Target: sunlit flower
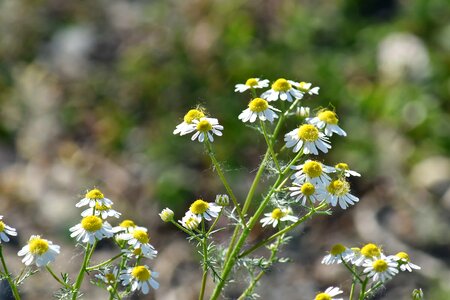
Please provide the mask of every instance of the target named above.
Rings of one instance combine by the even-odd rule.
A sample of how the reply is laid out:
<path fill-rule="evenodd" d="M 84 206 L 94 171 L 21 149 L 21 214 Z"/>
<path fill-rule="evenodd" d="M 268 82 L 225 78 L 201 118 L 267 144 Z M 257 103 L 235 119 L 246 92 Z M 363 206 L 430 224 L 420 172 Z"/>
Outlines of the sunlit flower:
<path fill-rule="evenodd" d="M 319 202 L 325 199 L 327 193 L 323 189 L 314 185 L 310 182 L 298 183 L 294 181 L 292 187 L 289 187 L 291 197 L 296 197 L 296 201 L 301 203 L 305 206 L 308 200 L 312 203 Z"/>
<path fill-rule="evenodd" d="M 8 236 L 8 235 L 13 236 L 17 236 L 17 232 L 15 228 L 13 228 L 6 224 L 2 221 L 3 217 L 4 216 L 0 215 L 0 245 L 2 241 L 7 242 L 11 241 L 10 240 L 10 239 Z"/>
<path fill-rule="evenodd" d="M 335 133 L 341 136 L 347 136 L 346 132 L 337 125 L 339 121 L 335 112 L 333 111 L 327 110 L 323 110 L 318 113 L 316 117 L 308 119 L 307 118 L 307 122 L 316 126 L 320 129 L 324 129 L 324 133 L 328 136 L 332 136 L 334 132 Z"/>
<path fill-rule="evenodd" d="M 142 251 L 142 255 L 151 257 L 156 255 L 158 253 L 157 252 L 153 246 L 149 243 L 150 239 L 149 234 L 148 236 L 147 230 L 138 229 L 134 229 L 131 233 L 124 233 L 119 235 L 118 237 L 119 239 L 127 241 L 127 243 L 135 249 L 139 249 Z"/>
<path fill-rule="evenodd" d="M 140 248 L 134 248 L 132 249 L 123 249 L 122 252 L 123 253 L 129 258 L 131 259 L 132 258 L 139 259 L 137 258 L 144 257 L 149 259 L 153 259 L 156 257 L 157 253 L 157 251 L 153 249 L 153 251 L 144 251 Z"/>
<path fill-rule="evenodd" d="M 50 241 L 42 238 L 38 235 L 32 235 L 29 240 L 27 245 L 22 248 L 18 253 L 18 256 L 24 256 L 22 261 L 27 267 L 34 262 L 38 268 L 39 267 L 45 266 L 49 263 L 55 260 L 56 256 L 60 253 L 60 246 L 54 244 Z"/>
<path fill-rule="evenodd" d="M 379 281 L 385 282 L 390 279 L 394 276 L 399 272 L 397 268 L 397 262 L 383 255 L 378 258 L 374 259 L 367 259 L 363 264 L 364 269 L 363 273 L 368 273 L 368 277 L 372 278 L 374 282 Z"/>
<path fill-rule="evenodd" d="M 159 215 L 163 222 L 169 222 L 173 220 L 174 218 L 174 213 L 171 209 L 167 208 L 164 208 Z"/>
<path fill-rule="evenodd" d="M 281 112 L 279 110 L 270 105 L 269 105 L 267 101 L 261 98 L 256 98 L 252 100 L 248 103 L 248 108 L 243 111 L 237 118 L 245 122 L 249 121 L 251 123 L 255 122 L 258 117 L 262 121 L 268 120 L 269 122 L 273 122 L 274 119 L 279 117 L 274 111 Z"/>
<path fill-rule="evenodd" d="M 87 216 L 82 219 L 80 223 L 74 226 L 69 229 L 71 233 L 70 237 L 76 237 L 76 240 L 85 243 L 93 244 L 96 240 L 100 240 L 104 238 L 108 238 L 113 236 L 112 226 L 107 222 L 96 216 Z"/>
<path fill-rule="evenodd" d="M 300 82 L 294 85 L 294 86 L 303 93 L 306 93 L 310 95 L 318 95 L 318 94 L 320 87 L 312 87 L 312 83 Z"/>
<path fill-rule="evenodd" d="M 113 227 L 112 231 L 115 233 L 125 232 L 128 233 L 132 231 L 137 228 L 136 224 L 131 220 L 127 219 L 123 221 L 117 226 Z"/>
<path fill-rule="evenodd" d="M 275 228 L 278 224 L 280 222 L 287 221 L 294 222 L 298 221 L 298 218 L 292 215 L 292 210 L 289 206 L 285 208 L 275 208 L 271 213 L 267 213 L 263 214 L 267 217 L 261 219 L 260 222 L 261 222 L 263 227 L 264 227 L 271 224 Z"/>
<path fill-rule="evenodd" d="M 214 118 L 207 118 L 203 117 L 205 118 L 197 119 L 193 120 L 189 127 L 180 135 L 184 135 L 196 131 L 191 139 L 194 141 L 198 138 L 199 142 L 203 142 L 207 137 L 211 143 L 214 141 L 213 134 L 218 136 L 222 136 L 222 132 L 219 130 L 223 130 L 223 126 L 219 125 L 218 120 Z"/>
<path fill-rule="evenodd" d="M 343 298 L 333 298 L 336 296 L 342 293 L 343 293 L 343 291 L 336 287 L 328 287 L 325 291 L 318 294 L 316 296 L 314 299 L 315 300 L 343 300 Z"/>
<path fill-rule="evenodd" d="M 190 230 L 194 230 L 197 229 L 202 219 L 201 218 L 201 217 L 194 214 L 190 211 L 187 211 L 184 217 L 180 220 L 178 222 L 182 224 L 182 226 Z"/>
<path fill-rule="evenodd" d="M 337 244 L 333 245 L 328 255 L 325 256 L 322 260 L 322 264 L 326 264 L 328 265 L 337 263 L 338 264 L 342 262 L 342 260 L 347 261 L 349 257 L 353 254 L 352 250 L 348 248 L 341 244 Z"/>
<path fill-rule="evenodd" d="M 101 216 L 102 219 L 105 219 L 109 217 L 114 217 L 119 218 L 121 214 L 122 213 L 117 212 L 116 210 L 112 209 L 110 205 L 102 205 L 98 203 L 93 207 L 90 207 L 81 213 L 81 216 L 84 217 L 93 215 L 97 216 Z"/>
<path fill-rule="evenodd" d="M 109 199 L 104 197 L 103 193 L 98 189 L 92 189 L 86 193 L 85 197 L 78 202 L 75 206 L 78 207 L 89 205 L 89 207 L 94 207 L 97 203 L 100 205 L 112 206 L 113 202 Z"/>
<path fill-rule="evenodd" d="M 313 125 L 309 124 L 304 124 L 291 131 L 285 135 L 284 140 L 286 143 L 286 147 L 289 148 L 293 147 L 293 152 L 298 152 L 303 146 L 303 154 L 310 154 L 319 155 L 318 149 L 319 150 L 326 154 L 331 147 L 329 143 L 328 138 L 322 133 Z"/>
<path fill-rule="evenodd" d="M 201 199 L 198 199 L 192 203 L 189 209 L 190 212 L 195 215 L 199 217 L 203 217 L 205 219 L 209 221 L 213 218 L 217 217 L 219 212 L 221 211 L 222 207 L 212 202 L 209 203 Z"/>
<path fill-rule="evenodd" d="M 328 195 L 326 200 L 330 205 L 335 206 L 338 204 L 343 209 L 345 209 L 351 205 L 353 205 L 360 200 L 355 196 L 350 194 L 350 184 L 343 179 L 338 179 L 331 182 L 327 187 Z"/>
<path fill-rule="evenodd" d="M 295 99 L 300 99 L 303 97 L 303 93 L 292 87 L 299 84 L 296 82 L 282 78 L 278 79 L 272 84 L 271 89 L 263 93 L 263 94 L 260 96 L 268 101 L 275 101 L 279 99 L 283 101 L 287 100 L 287 101 L 291 102 Z"/>
<path fill-rule="evenodd" d="M 150 270 L 147 266 L 143 265 L 139 265 L 134 267 L 126 269 L 121 273 L 120 278 L 122 281 L 122 285 L 126 286 L 131 284 L 131 291 L 135 291 L 140 290 L 146 295 L 149 291 L 151 286 L 154 289 L 158 289 L 159 284 L 154 278 L 158 278 L 158 273 Z"/>
<path fill-rule="evenodd" d="M 406 271 L 412 272 L 412 269 L 421 269 L 421 267 L 410 262 L 410 258 L 408 254 L 405 252 L 399 252 L 394 256 L 390 257 L 394 260 L 398 262 L 399 267 L 401 271 Z"/>
<path fill-rule="evenodd" d="M 298 171 L 290 177 L 296 182 L 300 184 L 306 182 L 310 182 L 316 185 L 328 185 L 331 179 L 328 175 L 328 173 L 336 172 L 334 168 L 327 166 L 318 161 L 312 160 L 306 160 L 302 165 L 294 166 L 291 168 Z"/>
<path fill-rule="evenodd" d="M 260 78 L 250 78 L 244 83 L 246 84 L 237 84 L 236 83 L 234 92 L 239 92 L 241 93 L 246 91 L 247 90 L 252 88 L 255 89 L 268 87 L 269 83 L 269 80 L 265 79 L 264 80 L 260 80 Z"/>
<path fill-rule="evenodd" d="M 365 245 L 360 249 L 356 248 L 352 248 L 354 255 L 351 260 L 352 263 L 358 266 L 361 266 L 364 262 L 365 260 L 370 259 L 374 259 L 378 257 L 381 257 L 382 253 L 382 251 L 380 247 L 375 244 L 371 243 L 369 243 Z"/>
<path fill-rule="evenodd" d="M 109 267 L 106 268 L 98 272 L 100 272 L 100 273 L 95 275 L 95 277 L 102 281 L 104 284 L 109 285 L 111 286 L 115 284 L 119 278 L 119 270 L 117 266 L 114 266 L 112 269 Z"/>
<path fill-rule="evenodd" d="M 203 109 L 199 108 L 196 109 L 192 109 L 187 112 L 184 117 L 183 122 L 176 126 L 176 128 L 173 132 L 173 134 L 178 135 L 176 134 L 184 135 L 194 120 L 198 120 L 206 116 Z"/>
<path fill-rule="evenodd" d="M 343 163 L 342 162 L 337 164 L 336 164 L 334 168 L 335 168 L 335 172 L 342 174 L 346 177 L 354 176 L 359 177 L 361 176 L 358 172 L 351 170 L 350 169 L 348 165 L 349 164 Z"/>

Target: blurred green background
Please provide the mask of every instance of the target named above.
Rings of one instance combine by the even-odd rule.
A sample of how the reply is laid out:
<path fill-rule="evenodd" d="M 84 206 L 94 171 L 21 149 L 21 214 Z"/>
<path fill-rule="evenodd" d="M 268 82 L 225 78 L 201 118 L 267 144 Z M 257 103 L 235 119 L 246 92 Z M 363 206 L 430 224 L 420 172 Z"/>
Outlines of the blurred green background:
<path fill-rule="evenodd" d="M 68 236 L 68 228 L 79 222 L 79 212 L 74 206 L 85 190 L 96 186 L 112 199 L 123 216 L 148 227 L 161 256 L 149 264 L 161 273 L 161 289 L 145 299 L 195 299 L 201 275 L 193 249 L 174 228 L 162 224 L 156 212 L 168 205 L 181 217 L 190 202 L 199 197 L 212 200 L 215 194 L 224 192 L 199 144 L 171 134 L 188 109 L 201 104 L 225 126 L 224 135 L 215 142 L 216 151 L 239 197 L 245 195 L 264 150 L 264 141 L 236 118 L 249 101 L 249 95 L 233 93 L 234 85 L 252 77 L 268 78 L 272 81 L 280 77 L 309 82 L 321 87 L 319 96 L 305 103 L 313 108 L 332 104 L 340 117 L 340 124 L 349 134 L 348 138 L 332 137 L 333 150 L 323 159 L 330 164 L 344 160 L 364 176 L 353 183 L 354 193 L 361 197 L 361 203 L 345 212 L 337 211 L 332 218 L 317 218 L 303 227 L 286 252 L 295 262 L 275 267 L 259 291 L 263 299 L 298 299 L 299 294 L 309 298 L 328 285 L 349 286 L 350 277 L 339 267 L 322 267 L 320 259 L 333 243 L 340 242 L 355 246 L 370 241 L 382 244 L 388 254 L 406 250 L 423 270 L 411 276 L 401 275 L 376 299 L 406 299 L 414 287 L 422 287 L 428 299 L 449 299 L 450 265 L 450 3 L 446 0 L 291 1 L 287 0 L 251 1 L 226 0 L 162 1 L 111 1 L 0 0 L 0 211 L 6 223 L 19 229 L 19 237 L 8 248 L 14 272 L 20 269 L 20 261 L 13 256 L 31 234 L 42 234 L 64 248 L 54 267 L 58 272 L 71 267 L 74 272 L 81 257 Z M 50 299 L 52 283 L 47 275 L 42 274 L 22 288 L 30 300 L 41 294 Z M 92 291 L 85 299 L 102 299 L 106 294 Z M 106 245 L 98 255 L 108 255 L 114 251 Z M 49 285 L 42 286 L 40 280 L 49 280 Z M 231 286 L 228 297 L 235 296 Z"/>

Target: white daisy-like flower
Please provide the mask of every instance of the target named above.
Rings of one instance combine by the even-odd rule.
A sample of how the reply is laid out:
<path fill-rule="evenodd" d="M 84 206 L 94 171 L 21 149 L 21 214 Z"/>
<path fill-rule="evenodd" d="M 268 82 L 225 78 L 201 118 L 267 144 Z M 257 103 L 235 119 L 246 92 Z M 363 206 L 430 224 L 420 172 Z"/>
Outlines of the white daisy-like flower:
<path fill-rule="evenodd" d="M 293 102 L 294 99 L 299 99 L 303 98 L 303 93 L 292 87 L 298 85 L 296 82 L 282 78 L 279 78 L 272 84 L 271 89 L 263 93 L 261 96 L 263 98 L 270 102 L 271 101 L 275 101 L 279 99 L 283 101 Z"/>
<path fill-rule="evenodd" d="M 262 227 L 264 227 L 271 224 L 275 228 L 278 224 L 280 222 L 287 221 L 294 222 L 298 221 L 298 218 L 292 215 L 293 211 L 290 207 L 285 207 L 287 208 L 275 208 L 271 213 L 267 213 L 263 214 L 267 217 L 261 219 L 260 222 L 262 223 Z"/>
<path fill-rule="evenodd" d="M 336 298 L 334 297 L 340 294 L 344 292 L 343 291 L 336 287 L 328 287 L 325 291 L 318 294 L 316 296 L 314 299 L 315 300 L 343 300 L 343 298 Z"/>
<path fill-rule="evenodd" d="M 307 203 L 308 199 L 313 203 L 320 202 L 325 199 L 326 195 L 326 191 L 321 188 L 316 186 L 310 182 L 298 183 L 294 181 L 292 187 L 289 187 L 291 197 L 296 197 L 296 202 L 301 202 L 304 207 Z"/>
<path fill-rule="evenodd" d="M 261 98 L 252 99 L 248 105 L 248 108 L 243 111 L 237 118 L 245 122 L 249 121 L 251 123 L 255 122 L 257 118 L 263 121 L 267 120 L 272 123 L 275 118 L 278 118 L 278 115 L 274 111 L 281 112 L 279 110 L 270 105 L 269 105 L 267 101 Z"/>
<path fill-rule="evenodd" d="M 346 180 L 342 179 L 336 179 L 331 182 L 327 187 L 328 194 L 326 200 L 330 205 L 335 206 L 338 204 L 343 209 L 345 209 L 351 205 L 353 205 L 360 200 L 355 196 L 350 194 L 350 184 Z"/>
<path fill-rule="evenodd" d="M 115 211 L 117 210 L 112 209 L 110 205 L 102 205 L 98 203 L 93 207 L 90 207 L 81 213 L 82 218 L 83 217 L 95 215 L 96 216 L 100 216 L 104 219 L 108 218 L 109 217 L 114 217 L 119 218 L 121 214 L 122 213 Z"/>
<path fill-rule="evenodd" d="M 375 259 L 367 259 L 363 264 L 364 269 L 363 273 L 368 273 L 368 277 L 373 279 L 374 282 L 379 281 L 384 282 L 390 279 L 394 276 L 399 272 L 397 268 L 397 262 L 383 255 Z"/>
<path fill-rule="evenodd" d="M 178 222 L 182 224 L 182 226 L 190 230 L 194 230 L 198 228 L 198 227 L 201 222 L 202 218 L 199 216 L 194 214 L 190 211 L 187 211 L 184 217 L 180 220 Z"/>
<path fill-rule="evenodd" d="M 353 252 L 351 254 L 346 257 L 346 261 L 351 263 L 352 264 L 356 264 L 354 263 L 358 261 L 361 259 L 362 261 L 360 264 L 362 263 L 364 258 L 360 259 L 362 258 L 361 249 L 357 247 L 353 247 L 349 249 Z"/>
<path fill-rule="evenodd" d="M 218 136 L 222 136 L 222 132 L 219 130 L 223 130 L 223 126 L 219 124 L 217 119 L 213 118 L 208 118 L 204 117 L 204 118 L 193 120 L 189 127 L 180 135 L 184 135 L 196 131 L 192 137 L 192 141 L 194 141 L 198 138 L 199 142 L 203 142 L 207 138 L 210 142 L 214 142 L 213 134 Z"/>
<path fill-rule="evenodd" d="M 122 280 L 122 285 L 126 286 L 131 284 L 131 291 L 141 290 L 143 294 L 147 294 L 152 286 L 153 289 L 158 289 L 159 284 L 154 278 L 158 278 L 158 273 L 152 271 L 145 265 L 140 265 L 132 268 L 129 268 L 123 271 L 119 278 Z"/>
<path fill-rule="evenodd" d="M 87 205 L 89 205 L 89 207 L 94 207 L 97 203 L 101 205 L 112 206 L 113 202 L 109 199 L 104 197 L 103 193 L 98 189 L 92 189 L 86 193 L 85 197 L 78 202 L 75 206 L 77 207 L 81 207 Z"/>
<path fill-rule="evenodd" d="M 135 223 L 134 221 L 127 219 L 123 221 L 119 224 L 119 225 L 112 228 L 113 233 L 128 233 L 133 231 L 133 230 L 138 228 Z"/>
<path fill-rule="evenodd" d="M 336 173 L 342 174 L 346 177 L 354 176 L 359 177 L 362 175 L 357 172 L 350 169 L 348 165 L 349 164 L 343 163 L 342 162 L 337 164 L 336 164 L 334 168 Z"/>
<path fill-rule="evenodd" d="M 375 244 L 371 243 L 364 245 L 361 249 L 357 248 L 352 248 L 353 253 L 353 257 L 349 258 L 352 263 L 357 266 L 361 266 L 366 260 L 371 259 L 372 260 L 383 255 L 381 248 Z"/>
<path fill-rule="evenodd" d="M 133 258 L 137 259 L 143 257 L 150 259 L 154 259 L 156 256 L 158 252 L 154 249 L 151 251 L 144 251 L 140 248 L 135 248 L 131 249 L 123 249 L 122 252 L 123 253 L 129 258 Z"/>
<path fill-rule="evenodd" d="M 334 132 L 335 133 L 341 136 L 347 136 L 346 132 L 337 125 L 339 121 L 335 112 L 333 111 L 327 110 L 323 110 L 318 113 L 316 117 L 307 119 L 307 122 L 316 126 L 320 129 L 323 129 L 325 134 L 328 136 L 332 136 Z"/>
<path fill-rule="evenodd" d="M 185 115 L 183 119 L 183 122 L 177 125 L 175 130 L 173 132 L 174 135 L 180 134 L 181 135 L 185 134 L 186 130 L 187 130 L 191 127 L 190 126 L 194 120 L 198 120 L 206 116 L 203 110 L 204 109 L 199 108 L 195 109 L 192 109 L 188 111 Z"/>
<path fill-rule="evenodd" d="M 209 203 L 201 199 L 198 199 L 192 203 L 189 209 L 190 212 L 195 215 L 199 217 L 203 217 L 206 220 L 211 221 L 212 218 L 216 218 L 217 217 L 219 212 L 221 211 L 222 207 L 213 202 Z"/>
<path fill-rule="evenodd" d="M 317 127 L 311 124 L 303 124 L 285 135 L 284 140 L 286 143 L 286 147 L 289 148 L 293 147 L 293 152 L 298 152 L 303 146 L 303 154 L 312 154 L 317 155 L 319 154 L 318 150 L 322 151 L 323 153 L 327 153 L 331 146 L 329 143 L 328 138 L 321 132 L 317 128 Z"/>
<path fill-rule="evenodd" d="M 149 243 L 150 239 L 149 234 L 148 236 L 147 230 L 138 229 L 134 229 L 133 231 L 129 233 L 125 233 L 118 235 L 119 239 L 127 241 L 128 244 L 134 248 L 132 249 L 140 249 L 143 256 L 147 256 L 151 257 L 156 255 L 158 253 L 157 252 L 153 246 Z"/>
<path fill-rule="evenodd" d="M 350 249 L 341 244 L 336 244 L 334 245 L 333 245 L 328 255 L 327 255 L 323 258 L 321 263 L 324 264 L 330 265 L 331 264 L 338 264 L 342 262 L 343 260 L 347 262 L 353 253 L 354 252 Z"/>
<path fill-rule="evenodd" d="M 95 216 L 87 216 L 82 219 L 80 223 L 74 226 L 69 229 L 71 233 L 71 238 L 76 237 L 76 240 L 85 243 L 93 244 L 96 240 L 100 240 L 104 238 L 111 238 L 114 234 L 111 226 L 108 222 L 104 221 L 99 217 Z"/>
<path fill-rule="evenodd" d="M 295 85 L 294 86 L 303 93 L 306 93 L 310 95 L 318 95 L 320 87 L 312 87 L 312 83 L 300 82 Z"/>
<path fill-rule="evenodd" d="M 163 222 L 169 222 L 173 220 L 174 218 L 174 213 L 171 209 L 167 208 L 164 208 L 159 215 Z"/>
<path fill-rule="evenodd" d="M 22 248 L 18 253 L 18 256 L 24 256 L 22 262 L 27 266 L 28 266 L 35 262 L 36 266 L 39 267 L 45 266 L 49 263 L 55 260 L 56 256 L 60 253 L 60 246 L 54 244 L 50 241 L 42 238 L 38 235 L 32 235 L 29 240 L 27 245 Z"/>
<path fill-rule="evenodd" d="M 264 80 L 260 80 L 260 78 L 250 78 L 244 83 L 246 84 L 237 84 L 236 83 L 234 92 L 239 92 L 241 93 L 246 91 L 250 89 L 255 89 L 268 87 L 269 83 L 269 80 L 265 79 Z"/>
<path fill-rule="evenodd" d="M 3 217 L 4 216 L 0 215 L 0 245 L 2 241 L 7 242 L 11 241 L 9 240 L 11 239 L 7 236 L 17 236 L 17 232 L 15 228 L 13 228 L 6 224 L 2 221 Z"/>
<path fill-rule="evenodd" d="M 115 284 L 119 278 L 119 270 L 117 266 L 115 266 L 111 269 L 112 268 L 108 267 L 100 271 L 100 273 L 95 275 L 95 277 L 103 282 L 104 284 L 109 285 L 111 286 Z"/>
<path fill-rule="evenodd" d="M 390 257 L 397 262 L 401 271 L 407 271 L 412 272 L 412 269 L 416 269 L 420 271 L 421 267 L 410 262 L 410 258 L 408 254 L 405 252 L 399 252 L 394 256 Z"/>
<path fill-rule="evenodd" d="M 331 173 L 336 172 L 334 168 L 327 166 L 318 161 L 312 160 L 306 160 L 303 164 L 296 166 L 290 167 L 293 169 L 298 171 L 290 177 L 296 182 L 300 184 L 306 182 L 310 182 L 316 185 L 328 185 L 331 180 L 327 173 Z"/>

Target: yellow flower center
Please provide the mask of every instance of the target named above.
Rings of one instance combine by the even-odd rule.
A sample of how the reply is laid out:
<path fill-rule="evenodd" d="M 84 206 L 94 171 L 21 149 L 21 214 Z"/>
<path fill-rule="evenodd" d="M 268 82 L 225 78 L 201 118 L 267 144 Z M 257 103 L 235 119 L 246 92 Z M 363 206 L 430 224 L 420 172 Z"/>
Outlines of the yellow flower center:
<path fill-rule="evenodd" d="M 34 237 L 28 242 L 29 250 L 33 255 L 42 255 L 48 251 L 49 245 L 47 241 L 38 237 Z"/>
<path fill-rule="evenodd" d="M 305 82 L 300 82 L 298 88 L 296 89 L 302 90 L 300 91 L 306 92 L 310 89 L 307 86 L 309 85 Z"/>
<path fill-rule="evenodd" d="M 149 242 L 149 240 L 150 240 L 148 235 L 147 232 L 146 232 L 142 230 L 136 230 L 134 231 L 133 232 L 133 237 L 139 241 L 140 243 L 145 244 Z"/>
<path fill-rule="evenodd" d="M 325 293 L 320 293 L 316 295 L 315 300 L 332 300 L 331 296 L 329 294 Z"/>
<path fill-rule="evenodd" d="M 191 204 L 190 209 L 191 212 L 196 215 L 205 213 L 209 207 L 209 204 L 201 199 L 198 199 Z"/>
<path fill-rule="evenodd" d="M 191 216 L 185 220 L 185 224 L 187 228 L 193 230 L 197 228 L 199 224 L 199 222 L 197 218 L 193 216 Z"/>
<path fill-rule="evenodd" d="M 268 102 L 265 100 L 261 98 L 256 98 L 251 101 L 250 102 L 248 106 L 252 112 L 260 112 L 265 111 L 268 107 Z"/>
<path fill-rule="evenodd" d="M 134 267 L 131 273 L 131 275 L 135 278 L 140 281 L 147 281 L 151 276 L 151 272 L 144 266 L 136 266 L 138 267 Z"/>
<path fill-rule="evenodd" d="M 5 227 L 5 225 L 3 221 L 0 221 L 0 232 L 3 232 Z"/>
<path fill-rule="evenodd" d="M 380 259 L 375 261 L 374 261 L 372 265 L 374 270 L 379 273 L 386 271 L 388 269 L 388 265 L 384 260 Z"/>
<path fill-rule="evenodd" d="M 96 203 L 95 208 L 96 211 L 106 211 L 111 209 L 111 206 L 99 204 L 100 203 Z"/>
<path fill-rule="evenodd" d="M 111 273 L 106 273 L 108 274 L 105 274 L 106 281 L 109 283 L 114 283 L 116 280 L 115 275 Z"/>
<path fill-rule="evenodd" d="M 346 249 L 346 247 L 341 244 L 337 244 L 333 245 L 330 251 L 330 253 L 334 256 L 336 256 L 342 254 Z"/>
<path fill-rule="evenodd" d="M 319 112 L 317 116 L 320 120 L 328 124 L 331 124 L 336 125 L 338 122 L 339 121 L 335 112 L 327 110 L 324 111 L 320 112 Z"/>
<path fill-rule="evenodd" d="M 349 183 L 345 181 L 341 180 L 334 180 L 329 184 L 327 188 L 328 192 L 332 194 L 337 196 L 341 196 L 346 195 L 349 191 L 350 190 Z"/>
<path fill-rule="evenodd" d="M 256 86 L 258 83 L 257 79 L 255 78 L 250 78 L 246 81 L 245 85 L 252 87 Z"/>
<path fill-rule="evenodd" d="M 141 248 L 137 248 L 133 250 L 133 255 L 139 256 L 142 252 Z"/>
<path fill-rule="evenodd" d="M 400 252 L 396 254 L 396 256 L 408 262 L 410 261 L 409 255 L 405 252 Z"/>
<path fill-rule="evenodd" d="M 370 244 L 366 244 L 361 250 L 361 254 L 368 258 L 372 257 L 376 257 L 380 256 L 381 252 L 380 248 L 376 245 L 372 243 L 368 243 Z"/>
<path fill-rule="evenodd" d="M 303 166 L 303 172 L 307 175 L 312 178 L 318 177 L 322 175 L 322 164 L 316 161 L 307 161 Z"/>
<path fill-rule="evenodd" d="M 302 194 L 306 196 L 310 196 L 314 194 L 315 190 L 315 189 L 314 185 L 308 182 L 306 182 L 301 186 L 301 190 Z"/>
<path fill-rule="evenodd" d="M 185 114 L 184 118 L 184 122 L 188 124 L 191 124 L 193 120 L 197 120 L 205 116 L 203 112 L 197 109 L 192 109 L 188 111 L 189 112 Z"/>
<path fill-rule="evenodd" d="M 312 142 L 317 140 L 319 136 L 319 130 L 313 125 L 309 124 L 305 124 L 300 126 L 298 132 L 298 136 L 301 140 L 309 142 Z"/>
<path fill-rule="evenodd" d="M 135 223 L 131 220 L 127 220 L 129 219 L 123 221 L 118 225 L 121 227 L 125 228 L 136 227 Z"/>
<path fill-rule="evenodd" d="M 209 121 L 205 120 L 201 120 L 197 125 L 196 129 L 201 132 L 206 132 L 212 129 L 212 126 Z"/>
<path fill-rule="evenodd" d="M 286 92 L 292 88 L 291 84 L 285 79 L 283 78 L 279 78 L 281 79 L 277 79 L 272 85 L 272 89 L 277 92 Z"/>
<path fill-rule="evenodd" d="M 83 218 L 81 222 L 81 226 L 87 231 L 90 232 L 94 232 L 100 230 L 102 227 L 103 224 L 102 219 L 96 216 L 88 216 L 84 218 Z"/>
<path fill-rule="evenodd" d="M 103 193 L 98 189 L 94 189 L 89 191 L 88 191 L 85 196 L 85 198 L 92 199 L 103 199 L 104 197 Z"/>
<path fill-rule="evenodd" d="M 271 216 L 271 218 L 278 220 L 284 216 L 284 214 L 281 209 L 277 208 L 276 208 L 272 211 Z"/>
<path fill-rule="evenodd" d="M 339 163 L 335 165 L 335 168 L 338 169 L 345 170 L 349 170 L 349 168 L 348 164 L 344 163 Z"/>

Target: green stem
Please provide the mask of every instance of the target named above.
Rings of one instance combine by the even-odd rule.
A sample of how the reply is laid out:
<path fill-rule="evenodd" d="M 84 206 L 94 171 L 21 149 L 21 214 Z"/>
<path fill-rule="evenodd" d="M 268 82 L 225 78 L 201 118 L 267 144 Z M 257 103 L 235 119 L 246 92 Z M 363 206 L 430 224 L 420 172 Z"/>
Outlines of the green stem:
<path fill-rule="evenodd" d="M 377 289 L 384 283 L 381 282 L 377 282 L 375 285 L 368 290 L 366 291 L 364 296 L 366 295 L 370 295 L 372 293 Z"/>
<path fill-rule="evenodd" d="M 202 240 L 193 232 L 185 228 L 173 220 L 171 220 L 171 223 L 175 225 L 178 228 L 189 235 L 195 238 L 198 242 L 202 242 Z"/>
<path fill-rule="evenodd" d="M 17 287 L 12 279 L 7 267 L 3 254 L 3 249 L 1 245 L 0 246 L 0 257 L 1 261 L 4 271 L 6 278 L 11 288 L 13 295 L 16 300 L 21 300 Z"/>
<path fill-rule="evenodd" d="M 206 234 L 208 237 L 210 233 L 211 233 L 213 229 L 217 224 L 225 208 L 223 206 L 219 213 L 216 219 L 215 219 L 213 223 L 210 227 L 207 233 Z"/>
<path fill-rule="evenodd" d="M 112 291 L 110 292 L 110 296 L 109 300 L 113 300 L 114 299 L 114 295 L 117 295 L 120 300 L 120 297 L 118 293 L 117 294 L 117 290 L 119 282 L 118 278 L 115 278 L 115 283 L 114 283 Z M 122 271 L 125 266 L 127 261 L 127 257 L 125 256 L 126 255 L 122 256 L 120 264 L 119 263 L 118 275 L 120 275 Z M 124 245 L 121 246 L 121 250 L 123 246 Z"/>
<path fill-rule="evenodd" d="M 115 256 L 101 263 L 90 267 L 86 267 L 86 271 L 91 271 L 97 269 L 110 263 L 116 259 L 122 256 L 123 254 L 124 253 L 120 253 Z"/>
<path fill-rule="evenodd" d="M 203 218 L 202 219 L 202 231 L 204 235 L 202 243 L 203 253 L 203 273 L 201 287 L 199 296 L 199 300 L 203 300 L 204 298 L 207 276 L 208 272 L 207 261 L 208 257 L 207 244 L 207 234 L 205 234 L 205 222 Z"/>
<path fill-rule="evenodd" d="M 366 291 L 365 291 L 368 281 L 369 278 L 367 276 L 364 281 L 362 283 L 359 299 L 359 300 L 363 300 L 365 299 L 365 295 Z"/>
<path fill-rule="evenodd" d="M 350 292 L 349 299 L 349 300 L 353 300 L 353 297 L 356 283 L 356 279 L 353 275 L 353 278 Z"/>
<path fill-rule="evenodd" d="M 276 167 L 279 173 L 281 170 L 279 164 L 272 146 L 272 142 L 269 139 L 264 122 L 261 119 L 260 121 L 261 129 L 262 129 L 265 140 L 268 147 L 268 149 L 271 155 Z"/>
<path fill-rule="evenodd" d="M 343 258 L 341 255 L 341 260 L 343 264 L 352 274 L 354 278 L 358 280 L 362 285 L 363 283 L 363 281 L 356 273 L 347 263 Z"/>
<path fill-rule="evenodd" d="M 46 268 L 47 270 L 56 281 L 66 288 L 70 288 L 70 285 L 69 285 L 61 280 L 52 270 L 47 264 Z"/>
<path fill-rule="evenodd" d="M 95 248 L 96 242 L 93 243 L 95 244 L 91 246 L 89 243 L 87 245 L 85 255 L 78 275 L 75 283 L 73 287 L 72 300 L 76 300 L 80 288 L 85 274 L 87 265 L 88 265 L 89 259 L 92 254 L 92 253 Z"/>

